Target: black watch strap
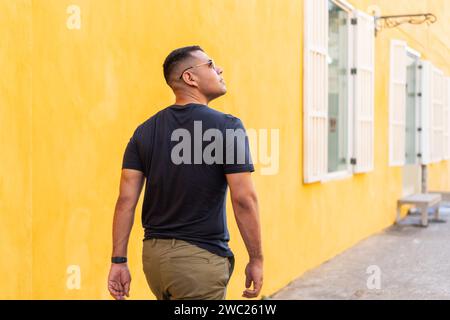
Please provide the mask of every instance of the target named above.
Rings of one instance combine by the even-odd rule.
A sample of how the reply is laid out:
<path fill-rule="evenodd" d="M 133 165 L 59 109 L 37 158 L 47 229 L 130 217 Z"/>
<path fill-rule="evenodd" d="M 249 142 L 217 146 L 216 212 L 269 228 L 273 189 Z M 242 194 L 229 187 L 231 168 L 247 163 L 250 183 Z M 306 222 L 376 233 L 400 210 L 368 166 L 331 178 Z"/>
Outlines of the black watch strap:
<path fill-rule="evenodd" d="M 117 264 L 125 263 L 127 262 L 127 258 L 125 257 L 112 257 L 111 260 L 112 263 Z"/>

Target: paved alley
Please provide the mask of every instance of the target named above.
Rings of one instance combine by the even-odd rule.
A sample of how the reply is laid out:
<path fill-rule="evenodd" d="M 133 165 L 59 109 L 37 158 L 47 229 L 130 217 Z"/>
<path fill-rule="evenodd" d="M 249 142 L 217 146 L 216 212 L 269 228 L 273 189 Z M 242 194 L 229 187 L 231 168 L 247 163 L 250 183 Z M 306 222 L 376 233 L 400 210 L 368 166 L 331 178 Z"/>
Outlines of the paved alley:
<path fill-rule="evenodd" d="M 401 225 L 391 227 L 362 241 L 355 246 L 323 264 L 315 269 L 309 271 L 269 298 L 276 299 L 415 299 L 450 299 L 450 208 L 441 208 L 441 218 L 447 221 L 446 223 L 430 222 L 428 228 L 422 228 L 414 225 L 420 221 L 420 215 L 410 215 L 401 221 Z M 381 275 L 377 278 L 372 277 Z"/>

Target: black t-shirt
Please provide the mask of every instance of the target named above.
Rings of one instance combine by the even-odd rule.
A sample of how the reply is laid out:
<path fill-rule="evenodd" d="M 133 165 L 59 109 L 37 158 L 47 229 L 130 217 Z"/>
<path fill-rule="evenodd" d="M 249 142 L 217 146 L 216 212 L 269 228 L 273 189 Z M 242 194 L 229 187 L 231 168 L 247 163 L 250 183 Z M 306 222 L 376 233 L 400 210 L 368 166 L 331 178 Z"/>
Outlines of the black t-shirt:
<path fill-rule="evenodd" d="M 232 256 L 233 254 L 228 245 L 229 235 L 226 220 L 226 205 L 227 183 L 225 174 L 254 171 L 244 126 L 238 118 L 212 109 L 205 105 L 192 103 L 184 106 L 172 105 L 162 110 L 137 127 L 126 148 L 123 160 L 122 168 L 139 170 L 143 172 L 146 178 L 145 192 L 142 210 L 142 223 L 145 230 L 145 239 L 158 238 L 173 238 L 186 241 L 221 256 Z"/>

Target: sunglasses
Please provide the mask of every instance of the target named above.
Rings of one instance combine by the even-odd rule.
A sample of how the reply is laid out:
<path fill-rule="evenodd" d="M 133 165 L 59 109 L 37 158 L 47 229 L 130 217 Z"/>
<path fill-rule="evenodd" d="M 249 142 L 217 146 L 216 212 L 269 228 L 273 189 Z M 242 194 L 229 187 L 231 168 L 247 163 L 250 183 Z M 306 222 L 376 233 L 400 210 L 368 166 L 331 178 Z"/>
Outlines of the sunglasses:
<path fill-rule="evenodd" d="M 183 71 L 180 76 L 179 79 L 182 79 L 183 74 L 188 70 L 191 69 L 199 67 L 204 65 L 208 65 L 209 68 L 216 70 L 216 68 L 215 64 L 213 60 L 208 60 L 207 62 L 199 64 L 192 66 L 189 67 L 184 70 Z"/>

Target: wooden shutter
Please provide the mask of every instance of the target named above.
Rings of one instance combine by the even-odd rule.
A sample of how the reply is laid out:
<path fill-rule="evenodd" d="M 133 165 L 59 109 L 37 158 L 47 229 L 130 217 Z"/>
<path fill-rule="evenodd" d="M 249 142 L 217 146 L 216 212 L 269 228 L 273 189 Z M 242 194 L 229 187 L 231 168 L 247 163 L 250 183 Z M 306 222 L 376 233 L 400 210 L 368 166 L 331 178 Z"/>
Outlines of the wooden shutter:
<path fill-rule="evenodd" d="M 304 41 L 304 66 L 303 91 L 304 97 L 303 114 L 304 136 L 304 149 L 303 153 L 304 165 L 304 182 L 309 183 L 320 181 L 327 172 L 327 139 L 328 105 L 328 67 L 327 63 L 328 51 L 328 0 L 305 0 L 304 28 L 305 32 Z"/>
<path fill-rule="evenodd" d="M 433 67 L 430 61 L 422 61 L 421 64 L 421 93 L 420 116 L 420 145 L 421 163 L 424 165 L 431 163 L 431 150 L 432 140 L 431 129 L 432 91 L 432 71 Z"/>
<path fill-rule="evenodd" d="M 443 160 L 443 152 L 444 144 L 443 146 L 444 132 L 444 123 L 445 125 L 444 116 L 444 76 L 442 71 L 435 67 L 433 67 L 432 78 L 432 107 L 431 118 L 432 132 L 431 130 L 432 138 L 432 143 L 431 156 L 432 162 L 437 162 Z"/>
<path fill-rule="evenodd" d="M 401 166 L 405 164 L 405 125 L 406 121 L 405 117 L 406 103 L 406 69 L 407 71 L 406 62 L 407 58 L 406 47 L 406 43 L 402 41 L 395 40 L 391 41 L 390 66 L 390 80 L 389 103 L 389 145 L 390 149 L 389 156 L 389 166 Z"/>
<path fill-rule="evenodd" d="M 444 159 L 449 161 L 450 157 L 450 77 L 446 77 L 444 80 L 444 114 L 443 118 L 445 123 L 444 124 L 444 137 L 443 141 L 444 147 Z"/>
<path fill-rule="evenodd" d="M 375 53 L 374 18 L 360 11 L 354 13 L 357 18 L 355 34 L 355 68 L 356 66 L 354 101 L 355 122 L 354 143 L 356 163 L 354 168 L 354 172 L 359 173 L 371 171 L 374 167 L 374 57 Z"/>

